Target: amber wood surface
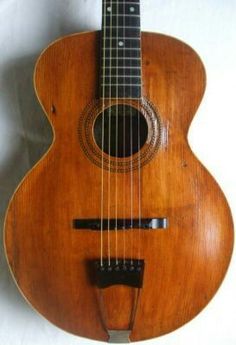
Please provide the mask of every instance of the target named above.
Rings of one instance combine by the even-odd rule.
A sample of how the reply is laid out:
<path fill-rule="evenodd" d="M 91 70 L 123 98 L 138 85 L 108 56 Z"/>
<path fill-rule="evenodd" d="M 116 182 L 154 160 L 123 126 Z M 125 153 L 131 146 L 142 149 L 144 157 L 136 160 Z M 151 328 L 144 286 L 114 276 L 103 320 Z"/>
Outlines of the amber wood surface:
<path fill-rule="evenodd" d="M 117 329 L 127 328 L 129 321 L 127 316 L 134 298 L 133 290 L 123 287 L 112 287 L 105 291 L 104 301 L 108 320 L 102 320 L 99 291 L 91 282 L 87 268 L 87 260 L 100 257 L 100 233 L 88 231 L 76 231 L 72 229 L 72 218 L 100 218 L 101 169 L 90 162 L 82 150 L 78 138 L 78 125 L 81 114 L 87 105 L 97 98 L 99 66 L 99 32 L 92 32 L 70 36 L 54 42 L 40 57 L 36 67 L 35 81 L 38 97 L 54 129 L 55 136 L 53 144 L 48 152 L 28 174 L 13 196 L 7 214 L 5 226 L 5 245 L 9 264 L 18 286 L 30 304 L 49 320 L 63 329 L 78 335 L 101 340 L 108 340 L 106 327 Z M 157 231 L 141 231 L 141 256 L 145 261 L 144 284 L 140 294 L 131 340 L 135 341 L 158 336 L 174 330 L 193 318 L 210 300 L 220 285 L 229 263 L 233 244 L 232 219 L 224 196 L 214 180 L 192 153 L 187 142 L 187 133 L 190 123 L 203 95 L 205 84 L 205 72 L 200 59 L 190 47 L 175 39 L 166 36 L 149 33 L 142 33 L 143 69 L 143 95 L 159 109 L 163 128 L 161 147 L 151 162 L 142 168 L 142 217 L 168 217 L 169 229 Z M 118 215 L 123 218 L 125 207 L 126 216 L 130 218 L 130 178 L 128 173 L 118 175 L 119 194 Z M 126 255 L 139 252 L 138 230 L 126 234 Z M 111 173 L 112 182 L 111 216 L 115 217 L 114 181 L 115 174 Z M 137 192 L 137 173 L 134 172 L 135 194 L 134 216 L 138 217 Z M 118 233 L 118 255 L 123 256 L 123 231 Z M 115 234 L 111 233 L 111 254 L 115 257 Z M 107 256 L 107 234 L 104 234 L 105 249 L 103 254 Z M 124 177 L 126 185 L 125 194 L 122 186 Z M 108 173 L 104 173 L 105 185 Z"/>

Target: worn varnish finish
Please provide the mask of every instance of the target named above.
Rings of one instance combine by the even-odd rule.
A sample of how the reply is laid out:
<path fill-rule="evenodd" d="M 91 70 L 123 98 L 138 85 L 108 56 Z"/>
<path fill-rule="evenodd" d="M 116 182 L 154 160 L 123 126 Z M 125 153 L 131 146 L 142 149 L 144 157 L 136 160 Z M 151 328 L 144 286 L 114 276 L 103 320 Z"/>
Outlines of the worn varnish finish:
<path fill-rule="evenodd" d="M 108 337 L 105 327 L 116 329 L 128 328 L 129 321 L 127 315 L 132 306 L 135 293 L 126 287 L 112 287 L 105 291 L 106 313 L 109 317 L 106 326 L 102 320 L 99 291 L 91 282 L 87 267 L 87 260 L 100 258 L 100 232 L 78 231 L 72 230 L 72 218 L 100 218 L 101 169 L 89 161 L 80 147 L 78 136 L 78 125 L 80 116 L 86 106 L 98 97 L 99 61 L 99 32 L 93 32 L 69 36 L 55 42 L 42 54 L 36 66 L 35 81 L 38 97 L 54 129 L 54 142 L 49 151 L 29 173 L 15 193 L 8 210 L 5 226 L 5 247 L 10 266 L 18 286 L 31 305 L 49 320 L 63 329 L 78 335 L 106 341 Z M 151 162 L 142 168 L 142 217 L 168 217 L 170 226 L 167 230 L 141 231 L 141 255 L 145 262 L 144 286 L 141 291 L 131 339 L 133 341 L 159 336 L 178 328 L 199 313 L 212 297 L 223 279 L 231 256 L 233 237 L 231 215 L 224 196 L 216 183 L 190 150 L 187 141 L 187 133 L 190 123 L 203 95 L 205 84 L 205 72 L 200 59 L 190 47 L 175 39 L 166 36 L 149 33 L 142 33 L 143 93 L 159 111 L 163 127 L 161 147 Z M 126 254 L 138 251 L 138 230 L 126 234 Z M 126 198 L 119 187 L 119 216 L 123 217 L 121 204 L 126 200 L 126 216 L 129 217 L 129 198 L 130 178 L 126 173 Z M 123 231 L 119 231 L 118 255 L 123 256 L 122 245 Z M 115 252 L 115 232 L 111 236 L 113 257 Z M 122 186 L 123 173 L 118 175 L 118 185 Z M 134 216 L 138 216 L 138 205 L 134 203 Z M 137 173 L 133 174 L 137 183 Z"/>

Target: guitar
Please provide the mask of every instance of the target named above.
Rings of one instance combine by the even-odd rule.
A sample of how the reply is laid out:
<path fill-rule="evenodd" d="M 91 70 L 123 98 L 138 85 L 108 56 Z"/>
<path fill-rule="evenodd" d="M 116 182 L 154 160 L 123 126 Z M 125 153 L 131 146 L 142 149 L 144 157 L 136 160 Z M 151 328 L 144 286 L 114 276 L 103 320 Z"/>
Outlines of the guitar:
<path fill-rule="evenodd" d="M 224 278 L 233 249 L 233 226 L 230 211 L 223 193 L 212 177 L 192 153 L 187 140 L 188 128 L 202 98 L 205 87 L 205 71 L 199 56 L 185 43 L 168 36 L 140 31 L 140 5 L 138 0 L 103 0 L 103 14 L 102 31 L 70 35 L 54 42 L 41 54 L 36 65 L 34 78 L 36 93 L 54 131 L 54 140 L 47 152 L 22 181 L 10 201 L 5 221 L 5 248 L 9 266 L 19 289 L 31 305 L 48 320 L 62 329 L 77 335 L 103 341 L 122 342 L 144 340 L 171 332 L 195 317 L 210 301 Z"/>

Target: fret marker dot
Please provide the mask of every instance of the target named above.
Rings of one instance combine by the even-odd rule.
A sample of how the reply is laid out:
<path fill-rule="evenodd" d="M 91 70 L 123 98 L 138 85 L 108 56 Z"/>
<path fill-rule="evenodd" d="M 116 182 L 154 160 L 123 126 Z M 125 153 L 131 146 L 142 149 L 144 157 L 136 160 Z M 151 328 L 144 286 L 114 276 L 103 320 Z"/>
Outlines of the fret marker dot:
<path fill-rule="evenodd" d="M 135 10 L 135 8 L 134 7 L 130 7 L 130 12 L 132 12 L 132 14 Z"/>
<path fill-rule="evenodd" d="M 111 12 L 111 7 L 108 7 L 107 10 L 109 12 Z"/>
<path fill-rule="evenodd" d="M 119 41 L 119 43 L 118 43 L 120 47 L 123 47 L 124 46 L 124 42 L 123 41 Z"/>

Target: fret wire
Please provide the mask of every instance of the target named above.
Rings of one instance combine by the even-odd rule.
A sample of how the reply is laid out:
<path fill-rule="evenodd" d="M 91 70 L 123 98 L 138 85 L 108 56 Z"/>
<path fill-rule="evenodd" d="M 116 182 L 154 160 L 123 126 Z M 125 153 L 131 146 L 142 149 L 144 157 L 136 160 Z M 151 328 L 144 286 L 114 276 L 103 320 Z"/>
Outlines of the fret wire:
<path fill-rule="evenodd" d="M 114 39 L 122 40 L 120 39 L 131 40 L 139 40 L 142 38 L 140 37 L 112 37 L 110 38 L 116 40 Z"/>
<path fill-rule="evenodd" d="M 136 9 L 136 13 L 126 13 L 122 14 L 122 11 L 118 10 L 120 9 L 118 8 L 115 10 L 114 8 L 113 15 L 111 12 L 107 12 L 102 15 L 104 17 L 113 17 L 117 15 L 118 16 L 124 16 L 128 17 L 126 16 L 133 17 L 139 17 L 140 19 L 140 14 Z"/>
<path fill-rule="evenodd" d="M 118 67 L 119 69 L 136 69 L 140 70 L 140 67 L 136 66 L 118 66 Z M 109 67 L 104 66 L 104 68 L 102 65 L 102 69 L 109 69 Z M 117 68 L 117 66 L 112 66 L 111 68 L 116 69 Z"/>
<path fill-rule="evenodd" d="M 117 18 L 113 20 L 113 24 L 109 25 L 109 18 L 106 20 L 108 20 L 108 24 L 107 29 L 116 29 L 116 31 L 118 27 L 114 24 L 119 24 L 119 27 L 124 28 L 124 24 L 125 18 L 123 16 L 120 18 L 117 17 Z M 138 18 L 133 18 L 129 17 L 128 23 L 126 23 L 126 28 L 132 27 L 136 29 L 140 30 L 140 21 L 136 19 Z"/>
<path fill-rule="evenodd" d="M 125 4 L 140 5 L 140 2 L 125 1 Z M 118 4 L 122 5 L 122 3 L 118 1 L 112 1 L 112 4 Z M 110 1 L 112 0 L 108 0 L 106 1 L 108 6 L 109 4 L 110 6 L 109 1 Z"/>
<path fill-rule="evenodd" d="M 125 0 L 125 4 L 128 4 L 126 3 L 131 4 L 138 4 L 139 6 L 140 2 L 136 1 L 129 1 Z M 116 3 L 117 4 L 122 4 L 122 2 L 118 1 L 116 1 L 112 0 L 113 5 L 114 4 Z M 106 3 L 109 3 L 111 1 L 111 0 L 106 0 Z M 109 4 L 107 4 L 109 5 L 111 4 Z"/>
<path fill-rule="evenodd" d="M 109 2 L 112 1 L 113 4 L 117 3 L 118 4 L 123 4 L 123 0 L 116 0 L 118 1 L 113 0 L 105 0 L 108 5 L 110 5 Z M 140 1 L 128 0 L 124 0 L 125 4 L 133 4 L 137 3 L 135 4 L 140 4 Z"/>
<path fill-rule="evenodd" d="M 101 49 L 106 50 L 131 50 L 140 51 L 140 48 L 132 48 L 118 47 L 111 47 L 113 48 L 108 47 L 104 47 Z"/>
<path fill-rule="evenodd" d="M 123 84 L 119 84 L 121 83 L 117 84 L 103 83 L 101 84 L 104 86 L 109 86 L 113 87 L 120 86 L 127 86 L 131 87 L 129 86 L 136 87 L 142 86 L 142 84 L 125 84 L 127 83 Z"/>
<path fill-rule="evenodd" d="M 132 14 L 112 14 L 108 13 L 102 16 L 107 17 L 136 17 L 140 18 L 140 15 L 138 14 L 134 14 L 136 15 Z"/>
<path fill-rule="evenodd" d="M 140 30 L 140 25 L 134 26 L 120 26 L 122 25 L 116 26 L 112 26 L 111 24 L 111 26 L 104 28 L 107 30 L 109 30 L 111 28 L 118 29 L 116 28 L 120 29 L 118 28 L 125 29 L 133 29 Z"/>
<path fill-rule="evenodd" d="M 124 100 L 129 99 L 136 100 L 140 100 L 140 97 L 135 97 L 131 96 L 127 97 L 123 96 L 121 96 L 118 98 L 122 100 L 123 98 Z M 115 96 L 110 96 L 112 97 L 105 96 L 104 99 L 113 100 L 117 100 L 117 97 Z"/>
<path fill-rule="evenodd" d="M 122 57 L 118 58 L 121 60 L 125 59 L 126 60 L 141 60 L 141 57 L 123 57 L 121 58 Z M 105 56 L 103 56 L 102 59 L 106 59 L 104 60 L 109 59 L 110 59 L 109 57 Z M 111 58 L 111 60 L 117 60 L 117 57 L 115 56 Z"/>
<path fill-rule="evenodd" d="M 129 75 L 125 75 L 127 74 L 123 75 L 113 75 L 110 77 L 114 78 L 120 77 L 123 78 L 123 77 L 128 78 L 141 78 L 141 76 Z M 107 74 L 104 75 L 106 78 L 109 77 L 111 76 L 109 75 L 105 75 Z"/>

